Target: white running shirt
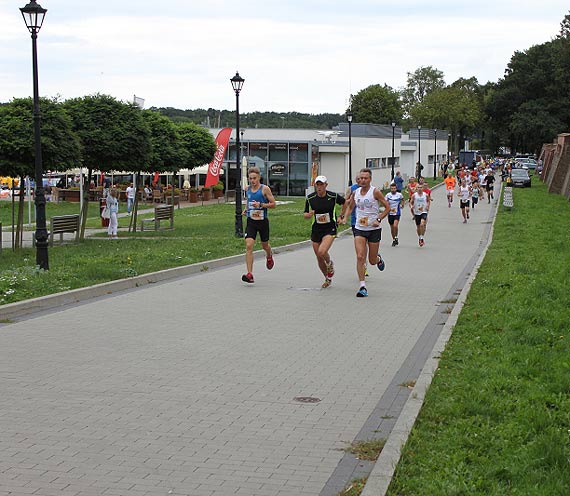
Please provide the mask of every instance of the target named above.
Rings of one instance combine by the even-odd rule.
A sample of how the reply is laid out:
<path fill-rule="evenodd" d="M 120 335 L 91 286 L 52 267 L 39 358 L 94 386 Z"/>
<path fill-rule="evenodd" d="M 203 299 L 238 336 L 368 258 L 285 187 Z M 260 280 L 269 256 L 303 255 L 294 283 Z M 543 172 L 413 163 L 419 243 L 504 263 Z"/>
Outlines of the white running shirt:
<path fill-rule="evenodd" d="M 374 192 L 376 188 L 371 185 L 368 191 L 365 195 L 361 195 L 361 188 L 359 188 L 355 191 L 356 215 L 356 221 L 355 228 L 364 231 L 371 231 L 376 229 L 380 229 L 380 226 L 373 226 L 372 223 L 379 217 L 379 206 L 378 202 L 374 197 Z"/>
<path fill-rule="evenodd" d="M 428 197 L 426 193 L 424 193 L 420 196 L 416 191 L 413 196 L 414 202 L 413 207 L 414 215 L 420 215 L 424 213 L 428 213 L 427 207 L 428 205 Z"/>

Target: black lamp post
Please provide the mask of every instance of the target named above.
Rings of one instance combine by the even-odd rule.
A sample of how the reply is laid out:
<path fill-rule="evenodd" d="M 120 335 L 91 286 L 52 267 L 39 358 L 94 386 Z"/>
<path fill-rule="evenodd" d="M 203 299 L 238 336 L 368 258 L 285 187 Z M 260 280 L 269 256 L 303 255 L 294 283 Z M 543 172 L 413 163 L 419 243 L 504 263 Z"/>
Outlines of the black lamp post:
<path fill-rule="evenodd" d="M 35 239 L 36 245 L 36 264 L 42 269 L 49 270 L 48 249 L 48 235 L 46 225 L 45 202 L 45 193 L 43 185 L 43 169 L 41 149 L 41 120 L 39 100 L 38 70 L 37 57 L 37 35 L 42 26 L 47 9 L 42 8 L 35 0 L 31 0 L 29 4 L 20 9 L 27 27 L 31 34 L 32 42 L 33 76 L 33 114 L 34 130 L 35 152 L 35 191 L 36 225 Z"/>
<path fill-rule="evenodd" d="M 393 182 L 395 175 L 395 170 L 394 172 L 395 164 L 395 130 L 396 124 L 397 123 L 393 122 L 391 123 L 392 127 L 392 156 L 391 175 L 391 179 Z"/>
<path fill-rule="evenodd" d="M 418 125 L 418 156 L 417 173 L 417 177 L 418 181 L 421 176 L 421 125 Z"/>
<path fill-rule="evenodd" d="M 436 167 L 437 159 L 436 161 L 437 153 L 437 129 L 434 129 L 434 134 L 435 132 L 434 139 L 434 156 L 433 175 L 433 179 L 435 182 L 436 178 Z"/>
<path fill-rule="evenodd" d="M 347 118 L 349 130 L 349 178 L 348 185 L 352 187 L 352 143 L 351 126 L 353 118 L 353 114 L 350 108 L 346 116 Z"/>
<path fill-rule="evenodd" d="M 241 171 L 240 140 L 240 124 L 239 101 L 239 96 L 245 80 L 236 72 L 235 76 L 230 79 L 236 96 L 236 165 L 238 176 L 236 182 L 236 198 L 235 221 L 235 237 L 243 237 L 242 205 Z"/>

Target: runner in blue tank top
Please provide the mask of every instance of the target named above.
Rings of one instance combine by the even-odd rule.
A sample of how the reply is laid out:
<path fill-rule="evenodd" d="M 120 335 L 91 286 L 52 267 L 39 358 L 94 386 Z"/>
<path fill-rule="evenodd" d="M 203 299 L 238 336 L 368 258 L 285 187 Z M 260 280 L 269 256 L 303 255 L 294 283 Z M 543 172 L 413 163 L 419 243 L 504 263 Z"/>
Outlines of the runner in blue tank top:
<path fill-rule="evenodd" d="M 275 199 L 270 188 L 266 185 L 260 184 L 260 170 L 256 167 L 252 167 L 248 171 L 249 186 L 247 190 L 247 202 L 242 214 L 247 216 L 247 220 L 245 236 L 246 254 L 246 263 L 247 273 L 242 276 L 242 281 L 249 283 L 254 283 L 253 273 L 253 249 L 257 235 L 259 232 L 262 247 L 266 254 L 266 267 L 269 271 L 273 268 L 274 264 L 271 247 L 269 243 L 269 221 L 267 215 L 267 208 L 275 208 L 276 204 Z"/>

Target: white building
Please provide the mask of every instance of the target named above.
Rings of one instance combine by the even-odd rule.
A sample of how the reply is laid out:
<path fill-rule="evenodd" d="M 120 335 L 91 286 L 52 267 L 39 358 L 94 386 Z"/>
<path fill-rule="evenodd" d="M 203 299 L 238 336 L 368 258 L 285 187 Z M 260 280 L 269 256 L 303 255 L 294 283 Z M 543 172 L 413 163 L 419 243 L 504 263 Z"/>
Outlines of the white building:
<path fill-rule="evenodd" d="M 404 135 L 400 127 L 372 124 L 352 123 L 349 134 L 349 123 L 342 123 L 331 131 L 308 129 L 240 129 L 241 157 L 247 157 L 247 164 L 258 166 L 261 170 L 263 181 L 270 186 L 276 195 L 304 196 L 317 174 L 327 175 L 330 190 L 344 192 L 349 182 L 349 168 L 353 179 L 360 169 L 367 167 L 373 169 L 373 184 L 383 186 L 391 180 L 393 162 L 395 171 L 400 170 L 404 177 L 415 175 L 416 165 L 419 160 L 424 167 L 422 175 L 429 177 L 433 174 L 434 156 L 436 163 L 436 173 L 440 174 L 440 164 L 446 160 L 448 151 L 448 131 L 441 130 L 421 129 L 421 134 L 415 129 Z M 235 131 L 234 129 L 224 162 L 224 168 L 228 177 L 227 189 L 234 189 L 237 175 L 236 164 Z M 219 129 L 211 129 L 212 136 L 217 136 Z M 350 147 L 352 151 L 352 161 L 348 160 Z M 205 181 L 205 176 L 200 178 L 200 185 Z"/>

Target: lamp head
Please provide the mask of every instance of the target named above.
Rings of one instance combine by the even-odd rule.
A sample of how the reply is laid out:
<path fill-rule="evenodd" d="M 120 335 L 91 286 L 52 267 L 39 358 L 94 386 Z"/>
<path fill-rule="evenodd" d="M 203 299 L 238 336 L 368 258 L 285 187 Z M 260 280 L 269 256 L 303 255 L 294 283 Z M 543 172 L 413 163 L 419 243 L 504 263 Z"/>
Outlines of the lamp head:
<path fill-rule="evenodd" d="M 243 86 L 245 80 L 238 74 L 240 73 L 236 71 L 236 73 L 234 77 L 230 79 L 233 88 L 236 95 L 239 95 Z"/>
<path fill-rule="evenodd" d="M 28 30 L 32 33 L 39 31 L 41 29 L 47 9 L 42 8 L 39 4 L 36 3 L 36 0 L 31 0 L 26 6 L 20 9 Z"/>
<path fill-rule="evenodd" d="M 347 120 L 350 124 L 352 122 L 353 118 L 353 114 L 351 110 L 349 110 L 346 115 Z"/>

